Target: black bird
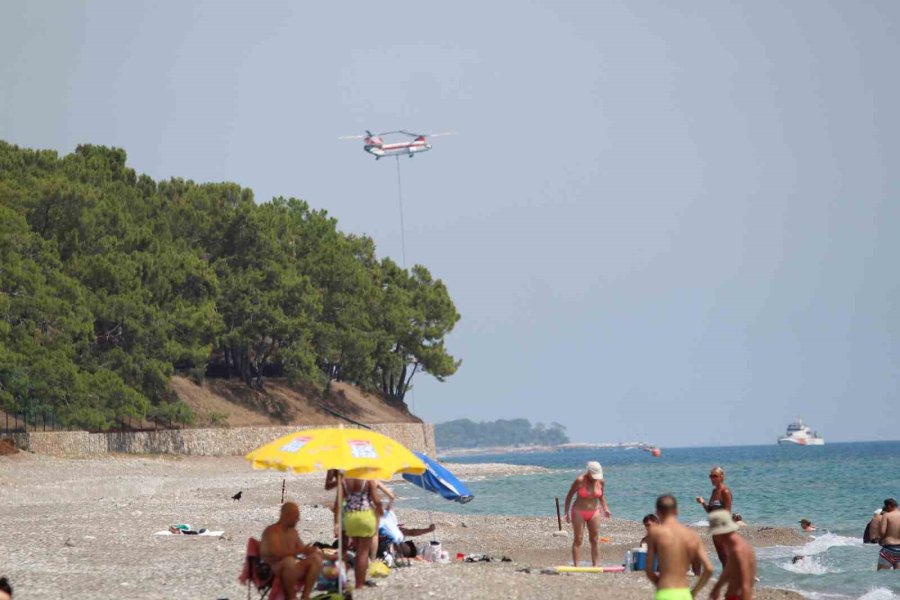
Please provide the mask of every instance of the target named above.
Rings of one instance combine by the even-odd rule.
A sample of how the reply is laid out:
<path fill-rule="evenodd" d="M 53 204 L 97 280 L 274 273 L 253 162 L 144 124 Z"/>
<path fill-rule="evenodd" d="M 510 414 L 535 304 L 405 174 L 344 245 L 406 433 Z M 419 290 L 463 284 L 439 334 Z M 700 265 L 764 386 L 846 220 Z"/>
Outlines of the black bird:
<path fill-rule="evenodd" d="M 235 501 L 240 501 L 242 496 L 242 491 L 237 492 L 232 498 Z"/>

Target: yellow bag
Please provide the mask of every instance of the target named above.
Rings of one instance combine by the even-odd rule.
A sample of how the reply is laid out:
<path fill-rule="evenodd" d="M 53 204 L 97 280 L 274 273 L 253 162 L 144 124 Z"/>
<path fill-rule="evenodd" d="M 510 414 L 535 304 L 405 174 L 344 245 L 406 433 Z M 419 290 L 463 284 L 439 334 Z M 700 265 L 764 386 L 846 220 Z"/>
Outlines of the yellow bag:
<path fill-rule="evenodd" d="M 390 568 L 383 562 L 379 560 L 374 561 L 370 562 L 368 569 L 367 576 L 372 578 L 377 577 L 387 577 L 390 573 Z"/>

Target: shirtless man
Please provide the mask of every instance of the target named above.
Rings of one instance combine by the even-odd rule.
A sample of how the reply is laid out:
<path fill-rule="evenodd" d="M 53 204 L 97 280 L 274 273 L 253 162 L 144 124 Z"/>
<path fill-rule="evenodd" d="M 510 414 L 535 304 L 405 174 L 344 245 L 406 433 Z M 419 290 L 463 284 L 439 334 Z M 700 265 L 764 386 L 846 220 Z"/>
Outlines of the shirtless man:
<path fill-rule="evenodd" d="M 271 566 L 274 576 L 280 579 L 285 596 L 289 600 L 296 598 L 296 584 L 303 579 L 304 584 L 302 595 L 303 600 L 309 599 L 322 565 L 322 551 L 311 545 L 303 545 L 296 529 L 300 514 L 298 506 L 290 501 L 282 505 L 279 521 L 265 529 L 262 535 L 260 551 L 262 561 Z M 305 558 L 301 560 L 296 559 L 296 554 L 304 554 Z"/>
<path fill-rule="evenodd" d="M 756 576 L 756 558 L 751 545 L 742 537 L 736 533 L 738 526 L 733 521 L 730 513 L 724 509 L 709 513 L 709 529 L 714 541 L 718 541 L 727 552 L 728 560 L 718 581 L 711 592 L 710 600 L 718 600 L 722 587 L 726 586 L 725 600 L 752 600 L 753 588 Z"/>
<path fill-rule="evenodd" d="M 712 565 L 698 534 L 679 523 L 677 519 L 678 512 L 676 499 L 671 495 L 662 495 L 656 501 L 656 512 L 661 524 L 649 527 L 647 539 L 648 547 L 645 571 L 648 578 L 657 588 L 654 600 L 691 600 L 709 580 L 712 574 Z M 693 589 L 689 588 L 687 572 L 694 564 L 700 564 L 702 569 Z M 659 575 L 653 571 L 654 559 L 659 556 Z"/>
<path fill-rule="evenodd" d="M 897 502 L 894 498 L 889 498 L 884 501 L 881 517 L 879 542 L 882 547 L 879 556 L 877 570 L 900 570 L 900 513 Z"/>

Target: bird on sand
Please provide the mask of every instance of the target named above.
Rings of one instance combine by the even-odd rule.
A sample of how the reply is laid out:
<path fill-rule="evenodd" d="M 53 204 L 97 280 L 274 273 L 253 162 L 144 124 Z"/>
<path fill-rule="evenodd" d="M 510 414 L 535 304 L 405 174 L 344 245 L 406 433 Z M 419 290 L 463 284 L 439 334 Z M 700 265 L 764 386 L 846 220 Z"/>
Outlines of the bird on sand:
<path fill-rule="evenodd" d="M 242 496 L 242 491 L 239 491 L 231 498 L 235 501 L 240 501 Z"/>

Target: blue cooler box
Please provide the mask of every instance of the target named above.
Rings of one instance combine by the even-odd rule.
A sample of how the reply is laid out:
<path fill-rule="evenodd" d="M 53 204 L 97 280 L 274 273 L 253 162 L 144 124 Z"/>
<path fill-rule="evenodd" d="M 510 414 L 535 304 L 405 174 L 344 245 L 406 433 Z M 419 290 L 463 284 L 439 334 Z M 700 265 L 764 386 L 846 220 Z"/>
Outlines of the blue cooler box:
<path fill-rule="evenodd" d="M 647 556 L 647 551 L 632 550 L 632 562 L 629 568 L 633 571 L 645 571 Z M 658 573 L 659 569 L 659 559 L 657 554 L 654 560 L 654 566 L 653 570 Z"/>

